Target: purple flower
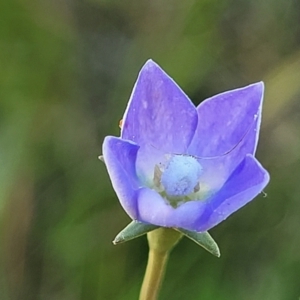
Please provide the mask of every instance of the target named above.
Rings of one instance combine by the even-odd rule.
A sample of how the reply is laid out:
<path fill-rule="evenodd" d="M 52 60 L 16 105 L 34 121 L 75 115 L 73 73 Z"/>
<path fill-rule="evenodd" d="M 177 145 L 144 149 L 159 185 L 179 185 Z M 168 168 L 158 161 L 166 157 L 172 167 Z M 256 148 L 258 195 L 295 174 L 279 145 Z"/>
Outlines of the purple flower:
<path fill-rule="evenodd" d="M 211 229 L 250 201 L 260 193 L 269 181 L 269 175 L 254 156 L 257 147 L 260 124 L 264 85 L 260 82 L 241 88 L 219 94 L 206 100 L 196 107 L 173 80 L 153 61 L 149 59 L 143 67 L 136 82 L 123 119 L 120 137 L 106 136 L 103 145 L 103 155 L 112 184 L 123 207 L 129 216 L 134 220 L 165 227 L 181 228 L 201 232 Z"/>

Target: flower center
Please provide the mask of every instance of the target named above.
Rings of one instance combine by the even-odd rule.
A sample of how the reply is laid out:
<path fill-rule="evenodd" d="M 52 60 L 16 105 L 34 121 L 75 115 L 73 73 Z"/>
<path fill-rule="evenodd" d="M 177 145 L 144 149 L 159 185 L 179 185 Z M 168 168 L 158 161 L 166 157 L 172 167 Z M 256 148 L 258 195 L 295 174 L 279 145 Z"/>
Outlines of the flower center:
<path fill-rule="evenodd" d="M 167 196 L 174 197 L 183 197 L 188 195 L 199 190 L 199 179 L 202 173 L 203 168 L 200 164 L 195 158 L 191 156 L 179 155 L 173 155 L 167 163 L 164 170 L 161 174 L 160 182 Z"/>

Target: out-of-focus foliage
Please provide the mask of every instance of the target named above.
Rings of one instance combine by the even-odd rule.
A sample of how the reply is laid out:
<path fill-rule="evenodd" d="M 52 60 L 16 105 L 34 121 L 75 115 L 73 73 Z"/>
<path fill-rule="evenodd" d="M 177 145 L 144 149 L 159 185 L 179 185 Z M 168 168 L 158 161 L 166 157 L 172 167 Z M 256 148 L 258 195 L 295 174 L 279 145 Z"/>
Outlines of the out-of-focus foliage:
<path fill-rule="evenodd" d="M 122 116 L 138 71 L 148 58 L 153 58 L 178 82 L 196 104 L 213 94 L 261 80 L 265 80 L 266 90 L 263 123 L 258 158 L 271 173 L 271 182 L 266 190 L 267 198 L 262 195 L 238 213 L 211 231 L 221 248 L 222 256 L 218 259 L 210 255 L 187 239 L 182 240 L 172 254 L 160 299 L 199 299 L 204 300 L 251 299 L 298 299 L 300 295 L 300 129 L 300 2 L 295 0 L 240 1 L 234 0 L 116 1 L 102 0 L 78 1 L 1 0 L 0 5 L 0 216 L 1 225 L 0 256 L 0 299 L 42 299 L 76 300 L 83 299 L 137 299 L 147 257 L 147 246 L 145 237 L 114 247 L 111 242 L 117 233 L 130 221 L 120 206 L 111 186 L 103 164 L 96 159 L 101 152 L 101 143 L 105 135 L 118 135 L 118 121 Z"/>

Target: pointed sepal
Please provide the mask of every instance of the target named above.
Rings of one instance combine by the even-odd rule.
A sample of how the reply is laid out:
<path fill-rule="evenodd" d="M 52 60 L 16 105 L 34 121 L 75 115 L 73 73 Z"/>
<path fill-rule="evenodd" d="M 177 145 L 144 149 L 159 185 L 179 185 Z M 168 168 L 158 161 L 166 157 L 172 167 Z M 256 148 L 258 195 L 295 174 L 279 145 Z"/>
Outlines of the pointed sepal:
<path fill-rule="evenodd" d="M 180 232 L 193 241 L 215 256 L 220 257 L 220 252 L 219 248 L 217 244 L 208 232 L 199 232 L 189 231 L 184 229 L 178 228 L 175 229 Z"/>
<path fill-rule="evenodd" d="M 122 230 L 115 238 L 113 242 L 114 245 L 124 242 L 128 241 L 143 235 L 157 228 L 160 227 L 152 224 L 143 223 L 138 221 L 132 221 L 129 225 Z"/>

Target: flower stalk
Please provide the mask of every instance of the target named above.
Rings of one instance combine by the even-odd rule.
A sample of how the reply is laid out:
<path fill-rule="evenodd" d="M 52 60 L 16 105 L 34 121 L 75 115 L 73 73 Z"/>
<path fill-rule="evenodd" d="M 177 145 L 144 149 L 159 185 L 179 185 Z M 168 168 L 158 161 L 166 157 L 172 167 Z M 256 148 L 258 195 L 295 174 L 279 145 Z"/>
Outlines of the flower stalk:
<path fill-rule="evenodd" d="M 149 253 L 147 266 L 140 294 L 140 300 L 157 300 L 160 289 L 164 276 L 165 271 L 170 252 L 180 239 L 182 236 L 182 234 L 172 229 L 168 228 L 160 228 L 155 230 L 148 233 L 147 235 L 149 247 Z"/>

